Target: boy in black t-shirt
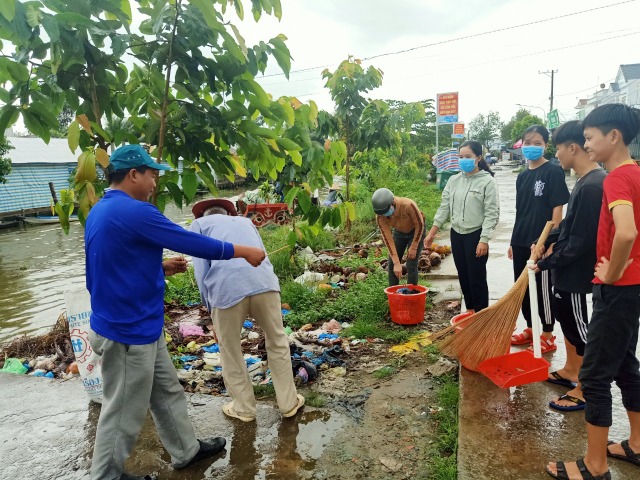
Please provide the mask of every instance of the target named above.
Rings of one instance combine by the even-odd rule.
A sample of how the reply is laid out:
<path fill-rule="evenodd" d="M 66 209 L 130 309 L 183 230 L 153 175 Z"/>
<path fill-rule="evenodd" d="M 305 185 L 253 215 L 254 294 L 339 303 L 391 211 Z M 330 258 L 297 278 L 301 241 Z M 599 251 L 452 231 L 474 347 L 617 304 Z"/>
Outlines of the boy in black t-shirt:
<path fill-rule="evenodd" d="M 531 254 L 531 246 L 539 236 L 547 221 L 553 220 L 557 227 L 562 219 L 562 206 L 569 200 L 569 192 L 565 181 L 563 169 L 550 163 L 543 156 L 549 137 L 549 132 L 545 127 L 536 125 L 527 128 L 523 134 L 522 152 L 527 162 L 527 168 L 518 175 L 516 182 L 516 218 L 508 255 L 513 261 L 514 279 L 518 278 L 524 269 Z M 543 326 L 542 345 L 542 354 L 556 350 L 555 337 L 553 336 L 554 318 L 551 309 L 551 280 L 549 271 L 537 273 L 538 309 Z M 527 289 L 522 305 L 522 312 L 528 327 L 521 333 L 512 335 L 512 345 L 526 345 L 532 343 L 531 314 Z"/>
<path fill-rule="evenodd" d="M 593 267 L 596 263 L 596 242 L 599 218 L 596 214 L 601 208 L 603 192 L 603 182 L 607 173 L 591 160 L 584 146 L 584 129 L 580 121 L 569 121 L 554 131 L 553 140 L 557 148 L 557 155 L 563 168 L 574 170 L 579 177 L 571 194 L 565 218 L 558 229 L 553 230 L 546 243 L 547 249 L 542 248 L 538 255 L 546 254 L 536 265 L 537 271 L 551 270 L 553 287 L 552 308 L 555 319 L 560 323 L 565 339 L 567 356 L 564 368 L 551 372 L 547 381 L 570 388 L 568 392 L 549 403 L 550 407 L 564 412 L 585 409 L 585 402 L 578 376 L 582 364 L 587 338 L 588 317 L 586 295 L 592 293 Z"/>

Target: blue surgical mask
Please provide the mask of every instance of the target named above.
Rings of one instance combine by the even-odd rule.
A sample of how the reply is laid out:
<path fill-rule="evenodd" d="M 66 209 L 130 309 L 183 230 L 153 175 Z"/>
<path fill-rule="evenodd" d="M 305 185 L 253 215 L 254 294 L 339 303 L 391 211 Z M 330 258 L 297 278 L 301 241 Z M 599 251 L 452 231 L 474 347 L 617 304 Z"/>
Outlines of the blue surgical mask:
<path fill-rule="evenodd" d="M 543 155 L 544 151 L 544 146 L 522 146 L 522 153 L 526 160 L 532 161 L 540 159 Z"/>
<path fill-rule="evenodd" d="M 458 162 L 460 168 L 463 172 L 468 173 L 472 172 L 475 168 L 476 167 L 475 160 L 474 158 L 460 158 Z"/>
<path fill-rule="evenodd" d="M 393 205 L 392 205 L 387 212 L 383 214 L 383 216 L 388 217 L 389 217 L 393 214 L 395 210 Z"/>

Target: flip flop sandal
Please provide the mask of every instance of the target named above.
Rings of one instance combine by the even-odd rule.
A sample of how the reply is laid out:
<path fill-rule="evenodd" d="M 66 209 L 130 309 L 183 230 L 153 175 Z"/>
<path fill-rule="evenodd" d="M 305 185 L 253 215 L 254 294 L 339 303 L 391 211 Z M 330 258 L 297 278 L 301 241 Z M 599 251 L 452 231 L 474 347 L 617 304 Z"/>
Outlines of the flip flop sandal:
<path fill-rule="evenodd" d="M 620 443 L 626 455 L 612 454 L 607 447 L 607 456 L 616 459 L 628 462 L 640 467 L 640 454 L 635 453 L 630 447 L 628 440 L 625 440 Z M 618 442 L 609 441 L 608 445 L 616 444 Z"/>
<path fill-rule="evenodd" d="M 573 411 L 584 410 L 586 406 L 586 402 L 578 398 L 566 394 L 561 396 L 556 400 L 549 402 L 549 406 L 554 409 L 561 411 Z M 574 405 L 568 406 L 560 405 L 555 402 L 565 400 L 574 403 Z"/>
<path fill-rule="evenodd" d="M 582 476 L 583 480 L 611 480 L 611 475 L 610 470 L 601 475 L 595 476 L 588 470 L 584 462 L 584 459 L 579 459 L 575 461 Z M 561 480 L 571 480 L 567 473 L 564 462 L 558 461 L 556 464 L 557 470 L 557 474 L 552 473 L 547 467 L 546 472 L 552 477 Z"/>
<path fill-rule="evenodd" d="M 526 328 L 522 333 L 518 334 L 513 334 L 511 340 L 511 345 L 526 345 L 532 343 L 533 336 L 531 328 Z M 525 335 L 528 334 L 528 336 Z"/>
<path fill-rule="evenodd" d="M 555 342 L 556 337 L 554 336 L 550 338 L 544 337 L 546 336 L 541 336 L 541 353 L 543 354 L 552 352 L 557 350 L 557 346 Z M 528 350 L 533 351 L 533 345 L 528 346 Z"/>
<path fill-rule="evenodd" d="M 554 371 L 549 373 L 550 377 L 545 381 L 552 384 L 560 385 L 567 388 L 575 388 L 577 385 L 577 383 L 563 377 L 556 371 Z"/>

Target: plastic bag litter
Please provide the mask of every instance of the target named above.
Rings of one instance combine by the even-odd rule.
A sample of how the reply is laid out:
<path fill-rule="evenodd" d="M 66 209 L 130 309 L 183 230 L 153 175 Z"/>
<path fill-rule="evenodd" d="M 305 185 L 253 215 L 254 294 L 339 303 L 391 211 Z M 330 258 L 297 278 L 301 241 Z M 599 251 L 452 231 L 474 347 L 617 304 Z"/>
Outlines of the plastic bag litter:
<path fill-rule="evenodd" d="M 77 288 L 79 289 L 65 291 L 64 296 L 70 333 L 71 342 L 84 388 L 90 399 L 97 403 L 102 403 L 103 391 L 102 375 L 101 371 L 102 357 L 93 350 L 89 342 L 91 309 L 90 294 L 86 288 Z"/>
<path fill-rule="evenodd" d="M 210 346 L 203 346 L 202 349 L 204 352 L 209 353 L 219 353 L 220 351 L 219 345 L 218 344 L 214 344 Z"/>
<path fill-rule="evenodd" d="M 179 327 L 179 332 L 183 337 L 196 336 L 204 336 L 204 332 L 201 326 L 190 323 L 181 323 Z"/>
<path fill-rule="evenodd" d="M 5 373 L 19 374 L 20 375 L 25 374 L 29 369 L 23 365 L 18 359 L 14 358 L 7 358 L 1 371 Z"/>
<path fill-rule="evenodd" d="M 418 351 L 432 343 L 432 341 L 430 338 L 431 334 L 428 332 L 424 332 L 410 338 L 409 341 L 403 344 L 393 346 L 389 350 L 390 352 L 397 353 L 401 355 L 405 355 L 412 352 Z"/>
<path fill-rule="evenodd" d="M 327 281 L 327 276 L 321 273 L 308 271 L 306 271 L 301 275 L 299 276 L 293 281 L 299 284 L 306 284 L 321 283 Z"/>
<path fill-rule="evenodd" d="M 333 333 L 333 334 L 337 333 L 341 331 L 343 327 L 342 326 L 339 322 L 334 319 L 331 319 L 331 320 L 325 323 L 321 326 L 321 329 L 329 333 Z"/>

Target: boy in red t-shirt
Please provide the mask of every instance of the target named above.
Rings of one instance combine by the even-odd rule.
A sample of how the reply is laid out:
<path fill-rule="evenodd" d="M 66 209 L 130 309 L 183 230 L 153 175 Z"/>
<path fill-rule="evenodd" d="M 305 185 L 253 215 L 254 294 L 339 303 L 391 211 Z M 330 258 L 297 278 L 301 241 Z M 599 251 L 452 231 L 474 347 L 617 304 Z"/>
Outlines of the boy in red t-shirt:
<path fill-rule="evenodd" d="M 593 297 L 593 312 L 589 325 L 583 365 L 579 375 L 586 403 L 585 416 L 588 440 L 587 452 L 584 458 L 572 463 L 550 462 L 546 471 L 555 478 L 575 480 L 584 479 L 605 480 L 611 478 L 607 463 L 607 456 L 630 462 L 640 466 L 640 368 L 636 353 L 640 314 L 640 238 L 637 233 L 640 226 L 640 168 L 631 159 L 628 145 L 640 131 L 640 111 L 621 104 L 608 104 L 594 109 L 583 121 L 586 148 L 592 161 L 602 163 L 610 173 L 603 182 L 603 200 L 600 216 L 596 246 L 598 261 L 595 270 Z M 628 440 L 608 445 L 608 435 L 612 420 L 611 383 L 615 380 L 621 390 L 623 405 L 627 411 L 631 432 Z"/>

